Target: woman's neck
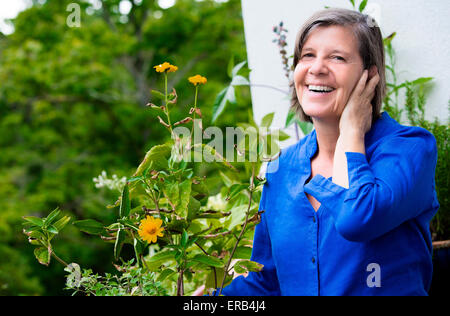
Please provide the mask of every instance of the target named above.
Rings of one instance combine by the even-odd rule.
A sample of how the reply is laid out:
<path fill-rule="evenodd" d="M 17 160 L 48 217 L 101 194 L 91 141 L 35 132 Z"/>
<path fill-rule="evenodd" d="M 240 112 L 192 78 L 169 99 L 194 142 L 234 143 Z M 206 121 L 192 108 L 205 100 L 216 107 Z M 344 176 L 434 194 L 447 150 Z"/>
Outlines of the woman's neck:
<path fill-rule="evenodd" d="M 318 119 L 312 118 L 313 122 L 316 132 L 318 148 L 316 156 L 320 156 L 320 159 L 324 159 L 326 161 L 332 162 L 334 158 L 334 155 L 337 141 L 339 137 L 339 120 L 329 121 L 325 121 Z"/>

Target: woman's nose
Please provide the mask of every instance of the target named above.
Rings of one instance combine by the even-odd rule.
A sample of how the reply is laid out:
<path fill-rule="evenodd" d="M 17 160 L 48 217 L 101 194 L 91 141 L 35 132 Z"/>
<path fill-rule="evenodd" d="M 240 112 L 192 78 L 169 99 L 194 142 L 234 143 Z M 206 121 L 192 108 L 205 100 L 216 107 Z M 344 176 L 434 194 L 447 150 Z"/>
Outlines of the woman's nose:
<path fill-rule="evenodd" d="M 321 75 L 326 74 L 328 73 L 328 69 L 323 59 L 319 58 L 315 58 L 313 62 L 311 64 L 308 72 L 313 75 Z"/>

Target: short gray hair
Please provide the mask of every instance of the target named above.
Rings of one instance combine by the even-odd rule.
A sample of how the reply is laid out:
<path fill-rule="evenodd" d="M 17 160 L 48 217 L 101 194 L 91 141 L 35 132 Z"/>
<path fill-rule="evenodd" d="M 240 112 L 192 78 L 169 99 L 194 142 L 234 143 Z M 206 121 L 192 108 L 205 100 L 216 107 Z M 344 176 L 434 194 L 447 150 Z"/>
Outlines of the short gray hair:
<path fill-rule="evenodd" d="M 317 12 L 307 20 L 297 34 L 294 51 L 294 55 L 293 68 L 295 68 L 300 60 L 302 48 L 312 30 L 320 26 L 350 26 L 352 29 L 359 44 L 359 53 L 363 61 L 363 65 L 364 69 L 368 69 L 374 65 L 377 67 L 380 78 L 379 82 L 375 90 L 375 94 L 372 100 L 372 124 L 380 117 L 382 102 L 386 92 L 385 61 L 384 44 L 380 29 L 373 18 L 365 14 L 352 10 L 336 8 L 330 8 Z M 292 79 L 290 86 L 292 91 L 291 100 L 291 108 L 299 117 L 303 121 L 312 122 L 312 118 L 305 114 L 300 103 L 299 104 L 294 82 Z"/>

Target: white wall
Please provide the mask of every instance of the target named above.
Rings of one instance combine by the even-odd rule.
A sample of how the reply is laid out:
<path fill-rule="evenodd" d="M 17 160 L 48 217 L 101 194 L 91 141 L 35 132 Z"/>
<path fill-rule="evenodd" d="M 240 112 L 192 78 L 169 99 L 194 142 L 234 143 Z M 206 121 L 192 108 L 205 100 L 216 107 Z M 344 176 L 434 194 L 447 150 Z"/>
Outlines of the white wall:
<path fill-rule="evenodd" d="M 450 74 L 448 63 L 450 56 L 450 0 L 369 0 L 366 10 L 378 21 L 384 37 L 396 31 L 397 35 L 393 42 L 393 46 L 397 54 L 397 68 L 400 80 L 412 80 L 418 77 L 435 77 L 429 96 L 426 107 L 426 119 L 433 119 L 436 115 L 445 123 L 448 116 L 447 107 L 450 96 Z M 283 72 L 281 60 L 276 43 L 271 42 L 276 37 L 271 29 L 281 21 L 288 30 L 287 37 L 287 48 L 288 56 L 292 55 L 295 38 L 297 32 L 305 20 L 315 12 L 327 6 L 334 7 L 352 8 L 349 0 L 242 0 L 242 6 L 249 67 L 253 70 L 250 75 L 251 85 L 268 85 L 288 91 L 288 81 Z M 251 91 L 255 121 L 259 123 L 264 115 L 271 112 L 276 112 L 273 127 L 279 128 L 283 127 L 289 106 L 289 101 L 283 94 L 273 89 L 252 86 Z M 287 145 L 295 141 L 292 139 L 283 145 Z M 361 0 L 354 1 L 359 4 Z M 293 135 L 292 129 L 289 133 Z"/>

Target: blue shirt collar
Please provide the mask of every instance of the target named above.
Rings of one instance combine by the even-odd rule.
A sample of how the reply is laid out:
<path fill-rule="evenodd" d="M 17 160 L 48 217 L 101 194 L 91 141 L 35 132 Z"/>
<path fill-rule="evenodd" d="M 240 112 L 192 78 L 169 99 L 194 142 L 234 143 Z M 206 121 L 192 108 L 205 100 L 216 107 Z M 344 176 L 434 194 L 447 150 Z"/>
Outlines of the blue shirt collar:
<path fill-rule="evenodd" d="M 392 124 L 397 122 L 391 118 L 386 111 L 381 113 L 381 117 L 377 119 L 365 136 L 365 146 L 368 147 L 376 140 L 380 138 L 381 135 L 385 134 L 385 130 L 388 124 Z M 306 144 L 306 156 L 308 159 L 304 161 L 309 161 L 315 154 L 318 149 L 316 132 L 315 128 L 312 132 L 307 135 Z M 301 145 L 301 141 L 297 144 L 297 145 Z"/>

